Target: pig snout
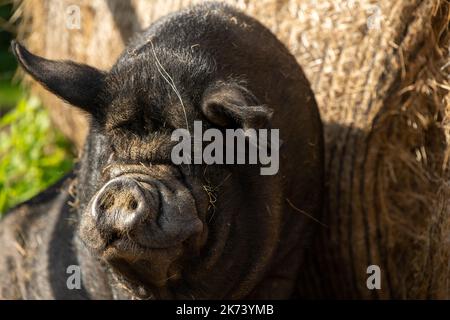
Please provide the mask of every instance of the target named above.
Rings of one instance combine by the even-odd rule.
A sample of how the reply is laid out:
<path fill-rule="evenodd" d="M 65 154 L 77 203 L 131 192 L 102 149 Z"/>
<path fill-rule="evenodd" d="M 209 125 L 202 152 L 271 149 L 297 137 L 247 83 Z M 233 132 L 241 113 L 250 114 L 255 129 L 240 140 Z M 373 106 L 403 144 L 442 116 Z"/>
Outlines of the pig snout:
<path fill-rule="evenodd" d="M 120 232 L 129 232 L 135 230 L 140 223 L 152 218 L 156 216 L 159 204 L 158 198 L 153 195 L 154 191 L 147 190 L 141 187 L 135 180 L 128 178 L 115 178 L 107 183 L 98 193 L 94 201 L 91 212 L 95 220 L 102 220 L 105 225 Z"/>
<path fill-rule="evenodd" d="M 159 180 L 145 180 L 126 175 L 109 180 L 97 193 L 94 197 L 90 209 L 90 213 L 96 225 L 108 244 L 112 245 L 117 244 L 118 249 L 128 250 L 125 246 L 120 246 L 121 240 L 129 244 L 130 241 L 145 248 L 166 248 L 176 246 L 193 235 L 202 231 L 203 225 L 197 214 L 194 200 L 186 188 L 180 188 L 176 186 L 168 186 Z"/>

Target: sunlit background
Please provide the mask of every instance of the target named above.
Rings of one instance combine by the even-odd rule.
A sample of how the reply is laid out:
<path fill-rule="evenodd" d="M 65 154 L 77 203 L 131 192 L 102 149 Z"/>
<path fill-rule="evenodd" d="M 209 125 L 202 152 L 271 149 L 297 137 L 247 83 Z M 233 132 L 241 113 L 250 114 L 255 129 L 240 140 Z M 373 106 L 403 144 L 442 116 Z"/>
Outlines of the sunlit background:
<path fill-rule="evenodd" d="M 30 92 L 21 84 L 20 79 L 16 74 L 17 64 L 9 48 L 11 40 L 15 37 L 15 23 L 10 21 L 13 10 L 12 1 L 0 1 L 0 216 L 15 205 L 34 196 L 39 192 L 55 182 L 72 168 L 73 160 L 72 147 L 63 136 L 52 127 L 49 116 L 36 97 L 32 96 Z"/>

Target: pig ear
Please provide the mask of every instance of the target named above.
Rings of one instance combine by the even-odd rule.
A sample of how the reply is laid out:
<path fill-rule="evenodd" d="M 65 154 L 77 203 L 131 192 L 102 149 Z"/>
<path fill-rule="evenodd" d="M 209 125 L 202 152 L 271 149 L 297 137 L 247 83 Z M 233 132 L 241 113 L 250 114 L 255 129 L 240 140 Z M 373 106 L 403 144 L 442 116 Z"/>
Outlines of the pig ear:
<path fill-rule="evenodd" d="M 201 105 L 202 111 L 206 118 L 213 123 L 221 127 L 228 128 L 240 128 L 247 129 L 252 128 L 257 129 L 269 127 L 270 122 L 273 112 L 273 110 L 265 106 L 258 104 L 255 97 L 247 90 L 241 86 L 237 85 L 228 85 L 224 84 L 208 89 L 203 96 Z"/>
<path fill-rule="evenodd" d="M 50 91 L 73 105 L 92 113 L 96 105 L 96 101 L 104 79 L 105 73 L 87 65 L 79 64 L 69 61 L 53 61 L 31 54 L 25 47 L 14 41 L 11 44 L 12 50 L 18 61 L 25 71 Z"/>

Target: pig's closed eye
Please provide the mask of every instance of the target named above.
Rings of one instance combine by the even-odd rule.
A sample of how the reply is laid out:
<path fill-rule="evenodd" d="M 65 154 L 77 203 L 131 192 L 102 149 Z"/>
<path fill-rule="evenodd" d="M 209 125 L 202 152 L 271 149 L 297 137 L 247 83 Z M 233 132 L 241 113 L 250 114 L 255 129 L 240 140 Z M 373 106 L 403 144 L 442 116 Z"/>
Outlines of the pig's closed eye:
<path fill-rule="evenodd" d="M 142 136 L 146 135 L 153 130 L 153 126 L 141 120 L 137 120 L 133 119 L 134 120 L 129 120 L 120 122 L 111 126 L 111 131 L 114 133 L 121 133 L 121 134 L 129 132 L 135 135 Z"/>
<path fill-rule="evenodd" d="M 140 136 L 148 135 L 149 133 L 156 132 L 162 129 L 162 128 L 166 128 L 165 123 L 163 123 L 158 119 L 153 118 L 150 120 L 146 120 L 142 117 L 130 120 L 122 121 L 112 126 L 112 130 L 117 131 L 115 130 L 127 131 Z"/>
<path fill-rule="evenodd" d="M 130 131 L 137 134 L 143 134 L 148 132 L 149 130 L 150 132 L 150 126 L 146 124 L 145 124 L 141 121 L 134 120 L 123 123 L 122 122 L 121 128 L 125 130 Z"/>

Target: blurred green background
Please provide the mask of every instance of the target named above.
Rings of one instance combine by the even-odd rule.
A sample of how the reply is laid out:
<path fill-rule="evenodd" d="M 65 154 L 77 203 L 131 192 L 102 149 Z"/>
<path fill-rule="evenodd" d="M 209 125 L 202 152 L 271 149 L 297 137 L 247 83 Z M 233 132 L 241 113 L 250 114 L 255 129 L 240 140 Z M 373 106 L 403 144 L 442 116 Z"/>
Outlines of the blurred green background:
<path fill-rule="evenodd" d="M 0 1 L 0 215 L 15 205 L 32 197 L 55 182 L 71 169 L 73 164 L 73 148 L 61 134 L 52 125 L 48 114 L 37 98 L 32 96 L 29 91 L 21 85 L 19 79 L 15 78 L 17 64 L 10 50 L 10 42 L 15 36 L 15 25 L 9 22 L 13 11 L 12 1 Z"/>

